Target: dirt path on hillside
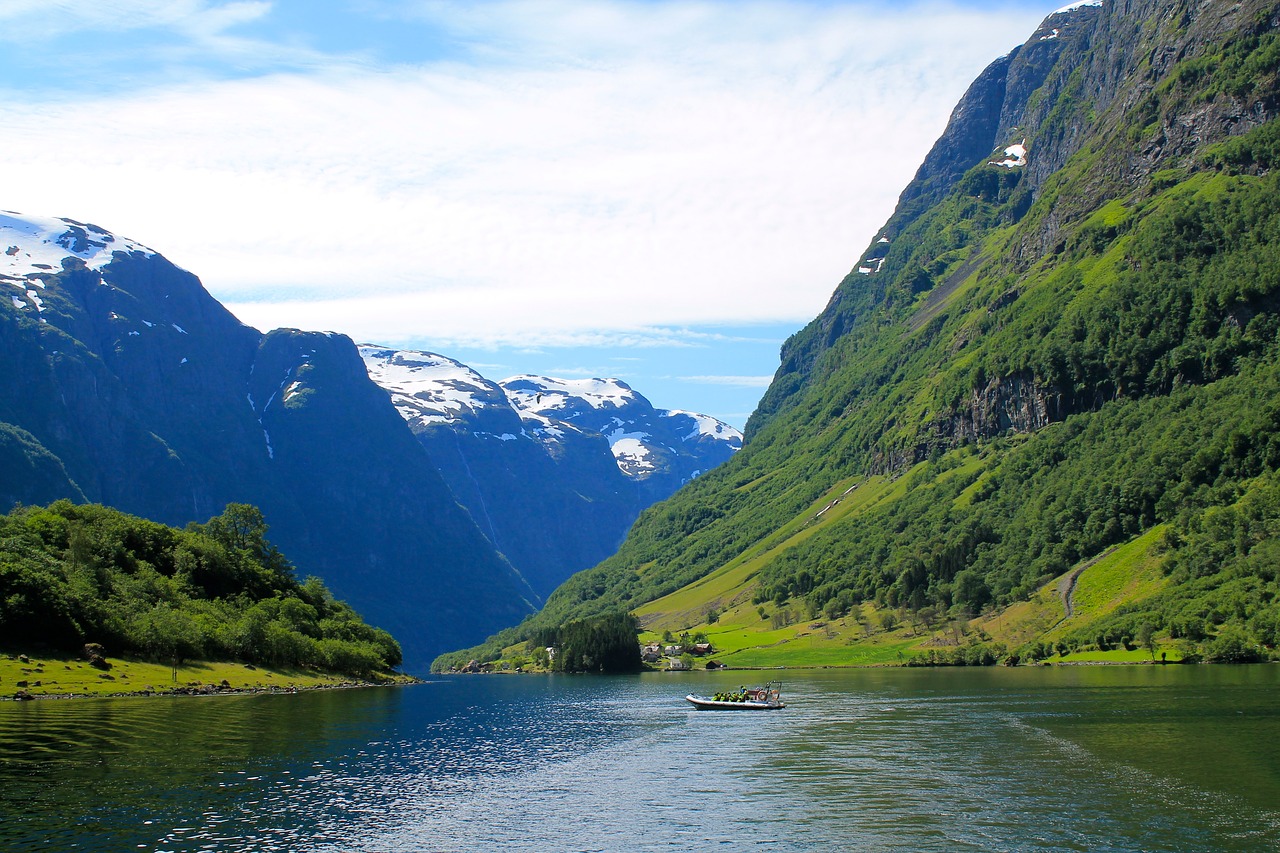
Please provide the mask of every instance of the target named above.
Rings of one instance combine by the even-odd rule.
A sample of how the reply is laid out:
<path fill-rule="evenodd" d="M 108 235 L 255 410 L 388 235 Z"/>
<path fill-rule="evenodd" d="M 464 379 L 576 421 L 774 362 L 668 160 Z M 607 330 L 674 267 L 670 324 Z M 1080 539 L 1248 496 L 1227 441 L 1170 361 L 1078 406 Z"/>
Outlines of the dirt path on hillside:
<path fill-rule="evenodd" d="M 1091 561 L 1086 564 L 1078 567 L 1070 572 L 1058 582 L 1058 592 L 1063 602 L 1065 613 L 1063 619 L 1070 619 L 1074 614 L 1073 596 L 1078 579 L 1082 572 L 1096 561 Z"/>
<path fill-rule="evenodd" d="M 1074 603 L 1073 598 L 1079 577 L 1085 571 L 1113 552 L 1117 546 L 1113 546 L 1085 563 L 1072 570 L 1059 581 L 1057 590 L 1063 602 L 1065 614 L 1060 622 L 1071 618 L 1074 614 Z"/>

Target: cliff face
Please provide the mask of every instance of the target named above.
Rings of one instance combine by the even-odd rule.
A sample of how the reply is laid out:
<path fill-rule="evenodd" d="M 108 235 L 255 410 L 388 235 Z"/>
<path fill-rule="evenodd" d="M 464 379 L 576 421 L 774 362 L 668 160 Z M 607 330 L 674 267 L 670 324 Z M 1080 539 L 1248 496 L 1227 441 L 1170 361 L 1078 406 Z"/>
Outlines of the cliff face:
<path fill-rule="evenodd" d="M 1015 244 L 1004 258 L 1016 272 L 1066 249 L 1066 237 L 1102 205 L 1147 184 L 1154 173 L 1181 169 L 1171 180 L 1205 167 L 1198 154 L 1208 146 L 1259 127 L 1280 114 L 1276 64 L 1261 46 L 1280 24 L 1276 4 L 1262 0 L 1232 4 L 1131 0 L 1083 4 L 1049 16 L 1024 44 L 992 63 L 971 85 L 876 240 L 837 289 L 823 313 L 784 344 L 779 371 L 747 427 L 748 438 L 798 399 L 801 391 L 839 369 L 840 361 L 829 354 L 837 340 L 866 324 L 905 285 L 909 296 L 962 283 L 983 259 L 976 237 L 995 225 L 1020 224 Z M 977 201 L 1000 205 L 980 227 L 966 226 L 937 241 L 938 205 L 968 180 Z M 1046 387 L 1043 397 L 1064 397 L 1056 418 L 1106 397 L 1090 393 L 1081 397 Z M 1004 174 L 975 174 L 984 163 L 1000 166 Z M 1077 165 L 1077 174 L 1064 173 L 1069 164 Z"/>

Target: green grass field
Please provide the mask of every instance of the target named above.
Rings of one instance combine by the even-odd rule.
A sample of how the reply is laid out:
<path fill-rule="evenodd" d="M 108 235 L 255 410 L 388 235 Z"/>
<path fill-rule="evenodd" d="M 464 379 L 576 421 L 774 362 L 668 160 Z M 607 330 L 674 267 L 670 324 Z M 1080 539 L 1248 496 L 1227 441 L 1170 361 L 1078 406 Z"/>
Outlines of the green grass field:
<path fill-rule="evenodd" d="M 178 669 L 176 681 L 169 665 L 126 659 L 110 658 L 111 668 L 106 671 L 93 668 L 81 658 L 61 654 L 27 653 L 28 662 L 20 661 L 17 650 L 0 655 L 0 696 L 11 697 L 21 689 L 36 697 L 61 696 L 103 696 L 151 691 L 162 693 L 179 688 L 219 685 L 225 680 L 229 689 L 238 690 L 288 688 L 306 689 L 354 683 L 351 677 L 306 670 L 275 670 L 235 663 L 186 662 Z M 386 682 L 413 680 L 402 676 L 386 676 Z"/>
<path fill-rule="evenodd" d="M 1158 548 L 1165 531 L 1160 526 L 1045 584 L 1029 598 L 959 627 L 949 622 L 927 632 L 918 625 L 901 624 L 888 631 L 880 629 L 880 612 L 869 602 L 860 607 L 861 621 L 851 616 L 834 620 L 806 619 L 801 604 L 753 604 L 754 579 L 761 565 L 831 519 L 851 516 L 891 496 L 904 482 L 872 478 L 851 488 L 846 483 L 814 504 L 807 524 L 793 526 L 788 535 L 772 537 L 772 547 L 745 555 L 709 576 L 637 610 L 646 628 L 641 643 L 660 641 L 663 634 L 704 633 L 713 646 L 712 659 L 732 667 L 818 667 L 894 665 L 931 648 L 961 645 L 980 639 L 1012 649 L 1040 639 L 1051 642 L 1127 603 L 1158 593 L 1166 581 L 1160 567 Z M 1081 652 L 1049 660 L 1055 663 L 1140 663 L 1152 660 L 1149 650 Z M 1166 639 L 1158 645 L 1156 657 L 1163 651 L 1170 662 L 1182 657 Z M 967 459 L 957 474 L 979 471 L 980 459 Z M 707 608 L 713 606 L 721 610 L 715 623 L 706 622 Z M 1063 593 L 1070 589 L 1073 613 L 1068 618 Z M 774 614 L 788 616 L 781 626 Z"/>

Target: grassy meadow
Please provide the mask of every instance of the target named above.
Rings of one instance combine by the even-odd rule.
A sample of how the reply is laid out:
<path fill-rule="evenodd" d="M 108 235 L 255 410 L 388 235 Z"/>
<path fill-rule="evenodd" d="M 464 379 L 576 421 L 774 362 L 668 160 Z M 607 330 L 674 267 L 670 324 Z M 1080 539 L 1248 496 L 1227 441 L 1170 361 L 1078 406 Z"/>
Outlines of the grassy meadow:
<path fill-rule="evenodd" d="M 794 528 L 767 548 L 750 554 L 702 580 L 648 604 L 636 611 L 645 627 L 641 643 L 662 642 L 664 635 L 704 634 L 715 650 L 709 658 L 734 668 L 875 666 L 900 664 L 931 649 L 953 648 L 979 642 L 1014 649 L 1031 641 L 1055 641 L 1124 604 L 1153 595 L 1166 585 L 1156 550 L 1165 530 L 1162 525 L 1042 585 L 1029 599 L 970 620 L 943 620 L 930 626 L 913 620 L 910 615 L 865 603 L 839 619 L 808 618 L 800 604 L 751 603 L 759 563 L 811 533 L 818 525 L 860 512 L 893 494 L 895 483 L 881 478 L 871 478 L 820 500 L 809 515 L 812 523 Z M 1149 648 L 1059 653 L 1044 659 L 1050 663 L 1145 663 L 1154 658 Z M 1182 656 L 1167 637 L 1157 637 L 1155 659 L 1180 660 Z M 718 609 L 714 622 L 707 622 L 708 600 Z M 1065 601 L 1069 590 L 1073 610 L 1068 617 Z"/>
<path fill-rule="evenodd" d="M 105 671 L 93 667 L 82 658 L 62 653 L 26 653 L 27 661 L 21 661 L 18 650 L 0 654 L 0 696 L 7 698 L 22 690 L 34 697 L 103 696 L 150 692 L 165 693 L 182 688 L 202 688 L 207 685 L 238 691 L 283 689 L 311 689 L 353 684 L 349 677 L 304 669 L 272 669 L 239 663 L 185 662 L 177 669 L 176 679 L 172 666 L 131 659 L 110 658 L 111 668 Z M 409 677 L 392 676 L 378 683 L 411 682 Z"/>

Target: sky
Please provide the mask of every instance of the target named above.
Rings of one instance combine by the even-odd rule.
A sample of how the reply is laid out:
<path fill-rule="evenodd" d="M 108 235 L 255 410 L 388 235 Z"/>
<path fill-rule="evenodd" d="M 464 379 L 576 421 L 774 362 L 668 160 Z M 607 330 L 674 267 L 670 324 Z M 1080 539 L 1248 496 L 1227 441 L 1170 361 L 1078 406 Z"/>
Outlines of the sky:
<path fill-rule="evenodd" d="M 88 221 L 147 245 L 199 276 L 207 289 L 250 326 L 342 332 L 361 342 L 428 350 L 457 358 L 495 381 L 517 373 L 621 378 L 659 407 L 705 412 L 741 428 L 777 368 L 779 346 L 819 312 L 885 220 L 962 93 L 983 67 L 1025 40 L 1058 3 L 941 1 L 499 0 L 0 0 L 0 209 Z"/>

